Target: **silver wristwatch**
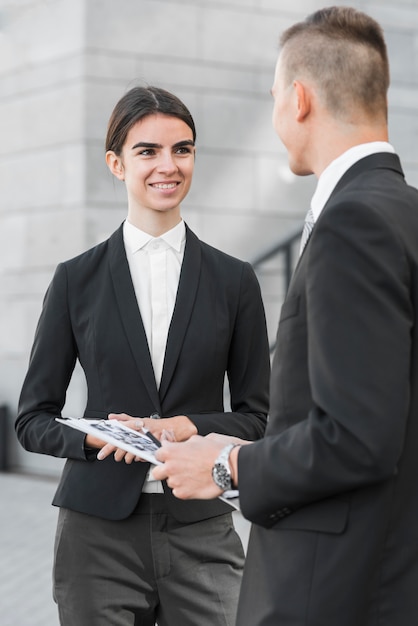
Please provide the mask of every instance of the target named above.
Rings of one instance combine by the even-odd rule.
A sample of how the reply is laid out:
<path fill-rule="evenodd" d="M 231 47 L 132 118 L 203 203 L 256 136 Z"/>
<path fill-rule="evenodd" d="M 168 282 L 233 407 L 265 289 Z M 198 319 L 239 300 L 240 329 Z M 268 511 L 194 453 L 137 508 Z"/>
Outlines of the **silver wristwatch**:
<path fill-rule="evenodd" d="M 222 489 L 222 491 L 230 490 L 232 488 L 231 473 L 229 462 L 229 457 L 231 450 L 238 444 L 229 444 L 223 448 L 215 461 L 214 465 L 212 469 L 212 476 L 214 481 L 216 485 Z"/>

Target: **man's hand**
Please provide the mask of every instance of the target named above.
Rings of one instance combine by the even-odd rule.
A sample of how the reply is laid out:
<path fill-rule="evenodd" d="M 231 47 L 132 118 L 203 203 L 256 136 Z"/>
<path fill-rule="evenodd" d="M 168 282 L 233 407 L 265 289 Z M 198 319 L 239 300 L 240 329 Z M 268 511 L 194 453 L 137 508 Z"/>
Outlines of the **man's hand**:
<path fill-rule="evenodd" d="M 163 461 L 163 465 L 155 467 L 152 471 L 152 476 L 157 480 L 167 480 L 168 486 L 172 489 L 175 496 L 181 499 L 214 499 L 223 493 L 213 480 L 212 475 L 212 468 L 221 450 L 229 443 L 236 443 L 243 444 L 248 443 L 237 438 L 220 435 L 209 435 L 205 437 L 195 435 L 186 442 L 178 443 L 163 442 L 162 446 L 156 453 L 157 460 Z"/>

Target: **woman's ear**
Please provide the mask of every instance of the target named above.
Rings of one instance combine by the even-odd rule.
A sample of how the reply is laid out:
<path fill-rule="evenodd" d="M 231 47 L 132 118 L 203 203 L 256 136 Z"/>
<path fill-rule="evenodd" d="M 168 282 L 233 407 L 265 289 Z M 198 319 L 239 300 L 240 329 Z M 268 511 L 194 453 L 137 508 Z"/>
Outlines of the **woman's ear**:
<path fill-rule="evenodd" d="M 112 151 L 107 151 L 105 157 L 107 165 L 109 169 L 115 177 L 124 182 L 124 169 L 121 157 L 117 155 Z"/>

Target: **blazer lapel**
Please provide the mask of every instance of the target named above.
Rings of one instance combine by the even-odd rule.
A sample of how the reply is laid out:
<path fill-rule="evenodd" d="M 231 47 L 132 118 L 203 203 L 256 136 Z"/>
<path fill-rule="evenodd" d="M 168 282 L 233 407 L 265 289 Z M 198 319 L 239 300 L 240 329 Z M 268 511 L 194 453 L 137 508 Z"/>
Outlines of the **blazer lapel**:
<path fill-rule="evenodd" d="M 144 382 L 156 411 L 161 409 L 147 338 L 138 306 L 133 286 L 123 240 L 122 226 L 109 238 L 109 259 L 110 271 L 116 298 L 116 302 L 133 356 L 136 362 L 139 373 Z"/>
<path fill-rule="evenodd" d="M 344 174 L 338 182 L 325 205 L 323 210 L 325 210 L 328 204 L 332 204 L 334 197 L 348 185 L 354 181 L 357 176 L 363 174 L 364 172 L 376 169 L 381 169 L 392 170 L 399 174 L 403 177 L 404 175 L 398 155 L 390 152 L 380 152 L 364 157 L 352 165 Z"/>
<path fill-rule="evenodd" d="M 201 245 L 199 240 L 190 229 L 186 225 L 186 243 L 175 306 L 169 330 L 162 376 L 159 395 L 162 402 L 171 381 L 182 347 L 185 334 L 190 321 L 198 288 L 201 269 Z"/>
<path fill-rule="evenodd" d="M 394 171 L 404 177 L 404 175 L 398 155 L 388 152 L 380 152 L 364 157 L 355 163 L 346 171 L 338 182 L 324 206 L 324 207 L 317 221 L 321 220 L 321 216 L 328 206 L 333 204 L 336 195 L 343 190 L 348 185 L 353 182 L 357 176 L 368 170 L 377 169 L 386 169 Z M 296 274 L 304 254 L 304 249 L 296 264 L 294 274 Z"/>

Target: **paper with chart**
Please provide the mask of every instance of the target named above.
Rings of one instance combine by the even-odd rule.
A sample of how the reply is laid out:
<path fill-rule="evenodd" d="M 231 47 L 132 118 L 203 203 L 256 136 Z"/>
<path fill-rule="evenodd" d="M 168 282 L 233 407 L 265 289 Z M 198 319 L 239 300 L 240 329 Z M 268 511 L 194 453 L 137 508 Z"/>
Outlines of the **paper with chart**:
<path fill-rule="evenodd" d="M 161 444 L 149 433 L 145 429 L 143 432 L 134 430 L 126 426 L 121 422 L 117 420 L 96 420 L 68 417 L 70 418 L 56 418 L 57 421 L 70 427 L 92 435 L 117 447 L 135 455 L 156 465 L 162 464 L 155 458 L 154 454 Z"/>

